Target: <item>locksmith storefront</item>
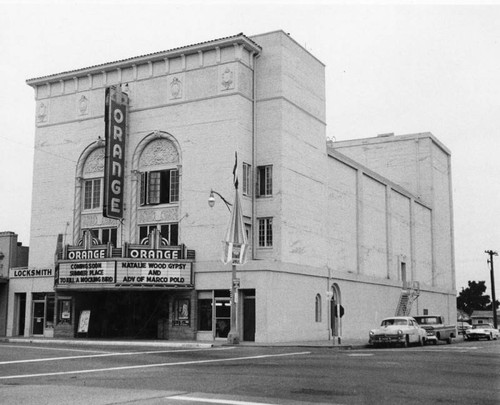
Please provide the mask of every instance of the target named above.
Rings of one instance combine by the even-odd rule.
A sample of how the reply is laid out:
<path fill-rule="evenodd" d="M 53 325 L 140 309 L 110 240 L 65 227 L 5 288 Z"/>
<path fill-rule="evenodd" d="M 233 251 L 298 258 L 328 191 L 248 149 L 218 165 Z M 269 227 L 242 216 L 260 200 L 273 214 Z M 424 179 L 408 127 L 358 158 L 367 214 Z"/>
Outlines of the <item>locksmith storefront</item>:
<path fill-rule="evenodd" d="M 430 133 L 375 137 L 360 140 L 328 142 L 326 135 L 325 65 L 282 30 L 249 37 L 241 34 L 28 80 L 35 93 L 35 140 L 29 268 L 53 268 L 53 278 L 31 278 L 32 286 L 23 293 L 45 293 L 45 303 L 53 302 L 53 336 L 80 337 L 122 337 L 203 340 L 226 339 L 236 331 L 242 341 L 273 342 L 362 337 L 385 316 L 393 315 L 405 285 L 419 285 L 419 296 L 411 313 L 434 312 L 456 320 L 450 151 Z M 248 241 L 247 262 L 228 263 L 225 241 L 237 196 L 241 196 L 241 227 Z M 8 316 L 9 330 L 14 332 L 15 315 L 10 306 Z"/>
<path fill-rule="evenodd" d="M 9 269 L 9 299 L 8 303 L 9 313 L 9 321 L 7 325 L 7 336 L 33 336 L 54 337 L 55 298 L 54 285 L 54 278 L 55 274 L 54 267 L 41 268 L 25 267 L 13 267 Z"/>

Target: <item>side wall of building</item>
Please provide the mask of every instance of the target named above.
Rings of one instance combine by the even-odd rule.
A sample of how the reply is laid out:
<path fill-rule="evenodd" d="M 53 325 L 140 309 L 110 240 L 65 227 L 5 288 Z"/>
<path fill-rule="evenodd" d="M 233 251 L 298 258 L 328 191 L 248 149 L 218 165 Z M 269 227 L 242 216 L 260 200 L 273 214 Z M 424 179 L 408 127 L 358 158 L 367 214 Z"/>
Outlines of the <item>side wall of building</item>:
<path fill-rule="evenodd" d="M 420 281 L 429 286 L 447 290 L 451 292 L 455 292 L 455 279 L 453 233 L 453 209 L 451 179 L 451 161 L 450 152 L 429 133 L 409 135 L 381 137 L 333 143 L 332 146 L 338 151 L 362 164 L 412 193 L 416 198 L 417 205 L 412 208 L 416 223 L 415 230 L 415 252 L 423 253 L 429 250 L 429 243 L 432 249 L 432 274 L 427 273 L 423 268 L 430 263 L 424 263 L 420 258 L 413 264 L 414 270 Z M 427 227 L 430 221 L 432 229 L 431 241 L 428 241 L 422 227 Z M 431 218 L 422 208 L 422 204 L 431 208 L 432 212 Z"/>

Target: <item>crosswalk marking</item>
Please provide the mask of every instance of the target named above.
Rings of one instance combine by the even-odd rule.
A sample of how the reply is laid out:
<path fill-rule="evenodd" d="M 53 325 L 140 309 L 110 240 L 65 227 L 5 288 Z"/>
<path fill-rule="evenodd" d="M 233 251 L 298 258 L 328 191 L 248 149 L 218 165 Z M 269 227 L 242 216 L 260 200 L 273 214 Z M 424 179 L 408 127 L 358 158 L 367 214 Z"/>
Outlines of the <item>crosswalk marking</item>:
<path fill-rule="evenodd" d="M 41 377 L 74 374 L 85 374 L 101 372 L 118 371 L 138 369 L 143 369 L 161 367 L 177 366 L 199 364 L 219 363 L 260 359 L 302 355 L 311 354 L 311 351 L 299 352 L 264 355 L 251 356 L 227 358 L 201 360 L 185 361 L 166 363 L 145 364 L 139 365 L 115 367 L 95 369 L 76 370 L 72 371 L 52 372 L 20 375 L 4 376 L 0 376 L 0 380 L 27 378 Z"/>

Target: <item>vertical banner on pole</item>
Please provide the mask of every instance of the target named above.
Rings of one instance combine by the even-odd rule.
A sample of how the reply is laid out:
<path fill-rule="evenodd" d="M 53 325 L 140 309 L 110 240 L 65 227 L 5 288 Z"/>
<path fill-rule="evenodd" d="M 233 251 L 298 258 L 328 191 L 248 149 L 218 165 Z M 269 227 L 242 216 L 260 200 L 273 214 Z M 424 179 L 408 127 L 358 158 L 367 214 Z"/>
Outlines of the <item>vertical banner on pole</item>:
<path fill-rule="evenodd" d="M 248 243 L 244 225 L 240 199 L 238 189 L 238 178 L 236 173 L 237 165 L 237 154 L 235 160 L 235 166 L 233 170 L 235 193 L 234 202 L 229 225 L 223 245 L 222 260 L 224 264 L 230 263 L 234 265 L 241 265 L 246 263 L 248 248 Z"/>

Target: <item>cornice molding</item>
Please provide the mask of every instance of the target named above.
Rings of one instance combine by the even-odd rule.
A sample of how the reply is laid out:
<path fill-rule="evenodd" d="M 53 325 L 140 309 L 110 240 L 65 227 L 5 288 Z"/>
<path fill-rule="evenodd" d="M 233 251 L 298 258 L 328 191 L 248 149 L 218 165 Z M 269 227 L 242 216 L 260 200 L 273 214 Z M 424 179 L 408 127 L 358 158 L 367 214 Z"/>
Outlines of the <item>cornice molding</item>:
<path fill-rule="evenodd" d="M 194 54 L 198 54 L 219 48 L 239 45 L 245 48 L 255 56 L 260 53 L 261 47 L 245 35 L 241 33 L 238 35 L 173 49 L 144 55 L 107 63 L 97 65 L 81 69 L 74 70 L 41 77 L 29 79 L 26 82 L 29 86 L 34 87 L 50 83 L 59 82 L 95 74 L 104 74 L 105 72 L 128 68 L 139 65 L 168 60 L 174 58 Z"/>

